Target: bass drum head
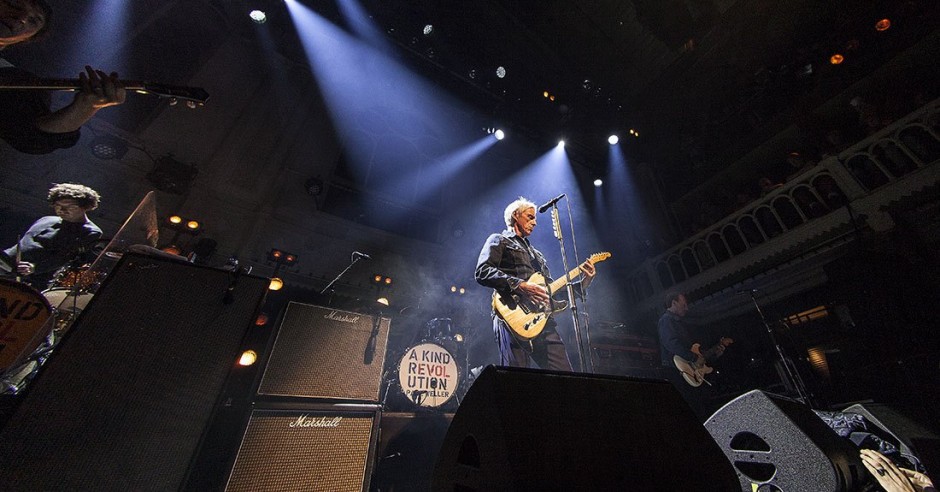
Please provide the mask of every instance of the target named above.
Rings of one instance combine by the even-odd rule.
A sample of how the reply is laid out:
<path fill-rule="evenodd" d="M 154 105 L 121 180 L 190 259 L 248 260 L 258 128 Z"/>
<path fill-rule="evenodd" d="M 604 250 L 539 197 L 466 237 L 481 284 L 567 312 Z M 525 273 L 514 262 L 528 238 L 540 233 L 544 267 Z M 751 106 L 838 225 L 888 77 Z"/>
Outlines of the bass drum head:
<path fill-rule="evenodd" d="M 436 408 L 442 406 L 453 398 L 457 391 L 460 379 L 457 363 L 450 351 L 434 343 L 421 343 L 406 350 L 399 364 L 399 382 L 401 391 L 410 402 L 418 406 Z"/>

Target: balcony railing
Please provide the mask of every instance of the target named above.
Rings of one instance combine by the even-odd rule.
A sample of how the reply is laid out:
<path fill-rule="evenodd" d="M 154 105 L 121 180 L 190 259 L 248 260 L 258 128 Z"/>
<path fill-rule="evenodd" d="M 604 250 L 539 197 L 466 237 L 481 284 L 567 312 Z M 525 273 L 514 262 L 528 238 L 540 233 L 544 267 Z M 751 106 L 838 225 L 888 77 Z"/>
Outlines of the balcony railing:
<path fill-rule="evenodd" d="M 884 206 L 940 181 L 940 98 L 845 150 L 835 157 L 830 157 L 789 182 L 656 257 L 648 259 L 630 275 L 628 291 L 634 303 L 658 302 L 663 290 L 675 288 L 688 293 L 796 246 L 809 247 L 812 240 L 852 223 L 854 213 L 864 217 L 870 227 L 877 230 L 889 229 L 893 224 L 883 210 Z"/>

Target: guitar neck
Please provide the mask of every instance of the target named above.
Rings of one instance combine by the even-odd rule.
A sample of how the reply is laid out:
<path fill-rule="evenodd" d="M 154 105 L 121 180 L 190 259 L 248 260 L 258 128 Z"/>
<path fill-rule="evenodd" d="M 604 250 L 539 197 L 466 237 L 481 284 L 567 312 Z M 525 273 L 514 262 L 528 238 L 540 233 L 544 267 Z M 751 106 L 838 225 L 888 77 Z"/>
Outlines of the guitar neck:
<path fill-rule="evenodd" d="M 81 87 L 79 79 L 43 79 L 25 79 L 21 81 L 0 81 L 0 89 L 5 90 L 13 90 L 17 89 L 24 90 L 76 90 Z M 146 90 L 147 83 L 142 81 L 128 80 L 121 80 L 123 87 L 127 90 Z"/>
<path fill-rule="evenodd" d="M 554 293 L 559 289 L 563 287 L 567 284 L 569 278 L 573 279 L 578 276 L 581 272 L 581 266 L 583 263 L 570 271 L 567 276 L 560 277 L 548 285 L 549 291 Z"/>

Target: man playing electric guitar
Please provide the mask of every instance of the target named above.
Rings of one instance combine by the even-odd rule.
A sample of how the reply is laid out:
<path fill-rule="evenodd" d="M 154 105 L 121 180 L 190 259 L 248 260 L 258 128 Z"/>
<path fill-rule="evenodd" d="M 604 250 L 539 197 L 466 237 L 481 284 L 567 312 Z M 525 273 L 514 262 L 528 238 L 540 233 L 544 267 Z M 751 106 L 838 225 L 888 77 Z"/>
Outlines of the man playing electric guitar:
<path fill-rule="evenodd" d="M 708 417 L 712 409 L 709 400 L 710 396 L 707 388 L 710 384 L 701 385 L 705 381 L 705 375 L 713 371 L 708 365 L 721 356 L 733 340 L 723 337 L 719 343 L 705 350 L 701 350 L 701 344 L 696 342 L 694 337 L 683 320 L 689 309 L 688 303 L 684 294 L 676 292 L 666 294 L 664 305 L 666 310 L 658 321 L 658 331 L 661 348 L 661 357 L 664 374 L 677 388 L 700 417 Z"/>
<path fill-rule="evenodd" d="M 528 281 L 534 273 L 540 273 L 550 281 L 544 256 L 530 244 L 528 239 L 537 224 L 535 204 L 522 197 L 505 207 L 504 219 L 507 229 L 501 233 L 493 234 L 488 237 L 480 253 L 475 272 L 475 278 L 480 285 L 493 288 L 503 297 L 510 297 L 515 294 L 535 305 L 549 305 L 554 302 L 544 286 Z M 544 327 L 538 335 L 528 340 L 521 340 L 512 333 L 506 322 L 494 313 L 493 327 L 500 354 L 500 365 L 520 367 L 528 367 L 530 357 L 543 369 L 571 371 L 572 367 L 566 353 L 564 344 L 556 329 L 555 321 L 549 317 Z M 579 267 L 584 279 L 571 283 L 579 294 L 591 283 L 595 274 L 593 262 L 589 259 Z"/>

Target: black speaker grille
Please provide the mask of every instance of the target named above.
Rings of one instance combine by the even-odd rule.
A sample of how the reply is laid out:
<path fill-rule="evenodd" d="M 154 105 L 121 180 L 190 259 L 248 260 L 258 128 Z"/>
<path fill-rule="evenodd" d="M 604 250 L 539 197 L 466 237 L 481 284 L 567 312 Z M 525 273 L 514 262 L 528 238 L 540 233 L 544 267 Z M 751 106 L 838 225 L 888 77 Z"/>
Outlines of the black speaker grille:
<path fill-rule="evenodd" d="M 230 477 L 226 490 L 250 492 L 276 490 L 335 491 L 362 491 L 373 439 L 374 412 L 369 414 L 314 411 L 310 412 L 294 411 L 256 410 L 252 414 Z"/>
<path fill-rule="evenodd" d="M 127 255 L 69 332 L 25 396 L 20 407 L 0 435 L 0 482 L 5 490 L 168 490 L 179 488 L 228 373 L 235 363 L 240 344 L 266 291 L 266 279 L 243 276 L 232 294 L 233 303 L 223 303 L 223 297 L 233 279 L 230 273 L 164 260 Z"/>
<path fill-rule="evenodd" d="M 291 302 L 286 311 L 259 388 L 259 394 L 268 395 L 378 401 L 390 320 L 385 318 Z"/>

